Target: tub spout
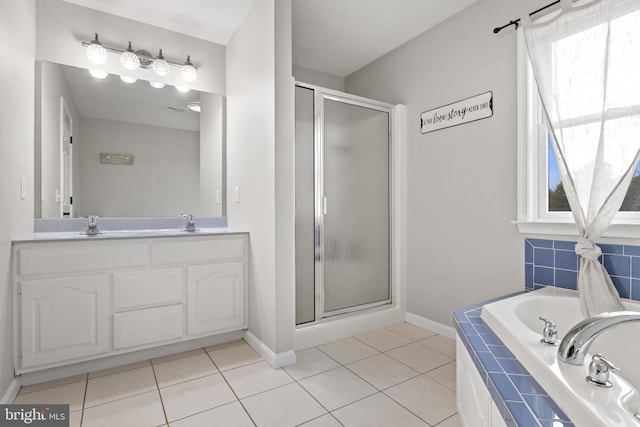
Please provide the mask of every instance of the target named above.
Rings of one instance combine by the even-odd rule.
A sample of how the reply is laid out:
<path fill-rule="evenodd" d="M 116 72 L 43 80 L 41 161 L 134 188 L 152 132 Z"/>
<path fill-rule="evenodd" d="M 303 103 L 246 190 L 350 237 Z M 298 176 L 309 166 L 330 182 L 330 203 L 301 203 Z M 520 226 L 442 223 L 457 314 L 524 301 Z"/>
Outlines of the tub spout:
<path fill-rule="evenodd" d="M 604 313 L 584 320 L 575 325 L 565 336 L 561 342 L 558 351 L 558 359 L 563 362 L 575 365 L 582 365 L 585 357 L 593 340 L 600 334 L 611 327 L 624 323 L 631 322 L 640 322 L 640 312 L 626 311 L 620 311 L 616 312 Z"/>

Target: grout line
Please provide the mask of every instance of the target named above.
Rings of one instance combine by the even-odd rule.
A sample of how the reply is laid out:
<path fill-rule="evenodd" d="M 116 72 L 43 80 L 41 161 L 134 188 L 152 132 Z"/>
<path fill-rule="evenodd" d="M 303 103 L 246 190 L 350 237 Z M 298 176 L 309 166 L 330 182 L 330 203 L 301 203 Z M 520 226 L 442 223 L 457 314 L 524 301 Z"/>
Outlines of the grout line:
<path fill-rule="evenodd" d="M 209 352 L 205 351 L 205 352 L 211 361 L 219 372 L 221 376 L 233 394 L 237 401 L 245 412 L 249 418 L 252 423 L 257 427 L 257 424 L 241 400 L 238 396 L 236 392 L 228 381 L 224 374 L 216 364 Z M 246 366 L 248 365 L 243 365 Z"/>
<path fill-rule="evenodd" d="M 156 390 L 160 399 L 161 404 L 163 412 L 167 426 L 169 425 L 168 417 L 166 411 L 159 385 L 155 371 L 155 368 L 151 360 L 149 360 L 152 370 L 154 376 L 154 380 L 156 384 Z"/>

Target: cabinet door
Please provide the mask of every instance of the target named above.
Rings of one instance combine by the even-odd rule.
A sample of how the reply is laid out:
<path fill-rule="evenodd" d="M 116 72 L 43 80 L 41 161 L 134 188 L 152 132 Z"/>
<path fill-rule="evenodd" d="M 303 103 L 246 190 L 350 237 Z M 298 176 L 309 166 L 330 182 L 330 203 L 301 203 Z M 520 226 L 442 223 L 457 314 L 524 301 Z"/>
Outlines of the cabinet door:
<path fill-rule="evenodd" d="M 21 290 L 21 316 L 22 368 L 51 363 L 101 353 L 107 351 L 107 318 L 109 275 L 88 275 L 82 276 L 32 280 L 24 280 L 19 283 Z"/>
<path fill-rule="evenodd" d="M 456 344 L 456 360 L 457 374 L 456 372 L 457 405 L 461 423 L 465 427 L 488 427 L 490 422 L 489 413 L 491 398 L 487 389 L 470 356 L 459 337 L 457 337 Z"/>
<path fill-rule="evenodd" d="M 246 296 L 244 267 L 244 262 L 229 262 L 192 266 L 188 267 L 187 278 L 187 330 L 189 335 L 195 335 L 216 332 L 222 332 L 241 329 L 246 327 Z"/>

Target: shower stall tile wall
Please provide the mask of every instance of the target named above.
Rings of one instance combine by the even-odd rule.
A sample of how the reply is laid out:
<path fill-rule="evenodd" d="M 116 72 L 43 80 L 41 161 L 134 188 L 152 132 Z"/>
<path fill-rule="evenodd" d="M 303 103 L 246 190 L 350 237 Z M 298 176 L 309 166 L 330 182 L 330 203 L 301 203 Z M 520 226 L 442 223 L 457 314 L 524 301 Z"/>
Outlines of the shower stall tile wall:
<path fill-rule="evenodd" d="M 541 239 L 525 239 L 525 290 L 530 291 L 547 286 L 576 290 L 579 265 L 579 258 L 574 249 L 576 242 L 572 241 L 547 240 Z M 608 271 L 615 286 L 621 298 L 640 301 L 640 247 L 636 246 L 612 244 L 599 244 L 602 251 L 600 260 Z"/>

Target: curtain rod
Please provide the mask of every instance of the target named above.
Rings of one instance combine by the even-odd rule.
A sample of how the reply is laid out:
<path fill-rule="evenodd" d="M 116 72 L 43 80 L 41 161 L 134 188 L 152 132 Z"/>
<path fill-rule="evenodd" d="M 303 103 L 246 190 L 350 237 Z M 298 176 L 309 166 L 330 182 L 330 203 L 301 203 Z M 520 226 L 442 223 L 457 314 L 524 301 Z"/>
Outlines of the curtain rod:
<path fill-rule="evenodd" d="M 500 32 L 503 29 L 512 25 L 514 25 L 517 29 L 519 26 L 519 22 L 522 20 L 518 18 L 519 19 L 513 20 L 512 20 L 508 23 L 500 27 L 497 27 L 493 29 L 493 33 L 496 34 Z M 557 0 L 541 8 L 530 13 L 529 12 L 529 16 L 532 16 L 549 8 L 560 3 L 562 1 L 558 0 Z"/>

